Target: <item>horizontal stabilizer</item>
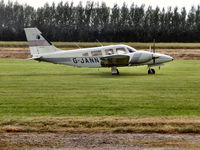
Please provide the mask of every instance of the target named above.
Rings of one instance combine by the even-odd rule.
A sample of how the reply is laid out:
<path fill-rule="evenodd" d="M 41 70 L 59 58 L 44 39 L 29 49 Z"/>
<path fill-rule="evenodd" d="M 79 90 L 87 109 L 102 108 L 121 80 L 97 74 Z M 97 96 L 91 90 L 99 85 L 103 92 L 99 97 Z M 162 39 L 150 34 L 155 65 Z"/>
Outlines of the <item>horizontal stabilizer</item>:
<path fill-rule="evenodd" d="M 31 58 L 26 59 L 29 60 L 38 60 L 38 61 L 42 58 L 40 57 L 33 57 Z"/>

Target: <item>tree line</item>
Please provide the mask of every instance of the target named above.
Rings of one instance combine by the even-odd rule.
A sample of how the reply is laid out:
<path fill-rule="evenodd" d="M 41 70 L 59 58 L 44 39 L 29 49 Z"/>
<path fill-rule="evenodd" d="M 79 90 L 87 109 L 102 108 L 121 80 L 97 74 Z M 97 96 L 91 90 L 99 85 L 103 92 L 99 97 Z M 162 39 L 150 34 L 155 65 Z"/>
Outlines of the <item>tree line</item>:
<path fill-rule="evenodd" d="M 47 2 L 43 7 L 36 9 L 28 5 L 21 5 L 15 1 L 15 3 L 9 2 L 6 5 L 3 0 L 0 3 L 0 41 L 24 41 L 26 40 L 24 32 L 24 27 L 38 27 L 49 40 L 54 41 L 82 41 L 80 42 L 97 41 L 95 40 L 110 42 L 152 42 L 154 38 L 158 42 L 200 42 L 200 6 L 192 7 L 188 13 L 184 7 L 179 11 L 177 7 L 173 8 L 169 7 L 168 9 L 156 7 L 154 10 L 150 5 L 147 9 L 144 5 L 138 6 L 133 4 L 129 7 L 125 3 L 120 7 L 116 4 L 111 8 L 107 6 L 104 2 L 102 3 L 88 1 L 84 7 L 81 2 L 76 7 L 73 3 L 65 2 L 67 3 L 61 2 L 56 5 L 53 2 L 50 6 Z"/>

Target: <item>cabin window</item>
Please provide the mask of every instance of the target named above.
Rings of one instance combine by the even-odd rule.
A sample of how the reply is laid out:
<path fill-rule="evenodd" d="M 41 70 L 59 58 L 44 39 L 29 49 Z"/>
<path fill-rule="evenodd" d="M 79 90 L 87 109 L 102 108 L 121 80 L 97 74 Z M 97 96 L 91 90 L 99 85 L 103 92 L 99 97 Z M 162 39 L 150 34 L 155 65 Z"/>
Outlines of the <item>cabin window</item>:
<path fill-rule="evenodd" d="M 137 52 L 132 48 L 127 47 L 128 51 L 131 53 Z"/>
<path fill-rule="evenodd" d="M 113 49 L 106 49 L 105 52 L 106 55 L 110 55 L 115 53 L 114 52 Z"/>
<path fill-rule="evenodd" d="M 82 56 L 89 56 L 89 54 L 87 53 L 83 53 Z"/>
<path fill-rule="evenodd" d="M 120 54 L 125 54 L 126 52 L 127 51 L 123 48 L 116 48 L 117 53 Z"/>
<path fill-rule="evenodd" d="M 99 51 L 91 51 L 92 56 L 102 56 L 102 54 L 101 50 L 97 50 Z"/>

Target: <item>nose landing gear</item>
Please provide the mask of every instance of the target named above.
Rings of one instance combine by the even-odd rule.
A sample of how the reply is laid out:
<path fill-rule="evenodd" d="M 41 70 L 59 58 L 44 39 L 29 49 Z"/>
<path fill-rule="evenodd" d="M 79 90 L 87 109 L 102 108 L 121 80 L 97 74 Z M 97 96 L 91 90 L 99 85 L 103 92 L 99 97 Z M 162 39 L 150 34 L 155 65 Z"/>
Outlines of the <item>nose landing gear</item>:
<path fill-rule="evenodd" d="M 155 70 L 151 68 L 149 68 L 148 73 L 149 74 L 155 74 Z"/>

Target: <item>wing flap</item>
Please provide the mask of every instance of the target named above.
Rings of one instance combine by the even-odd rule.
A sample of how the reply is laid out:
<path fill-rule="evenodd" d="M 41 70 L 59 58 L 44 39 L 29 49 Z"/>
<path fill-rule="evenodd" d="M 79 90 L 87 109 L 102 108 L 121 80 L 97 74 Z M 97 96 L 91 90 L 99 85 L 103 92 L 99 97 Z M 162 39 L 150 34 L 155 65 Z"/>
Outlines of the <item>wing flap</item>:
<path fill-rule="evenodd" d="M 130 56 L 126 55 L 112 55 L 103 57 L 99 58 L 101 59 L 101 66 L 104 67 L 120 66 L 128 66 L 129 64 L 129 60 Z"/>

